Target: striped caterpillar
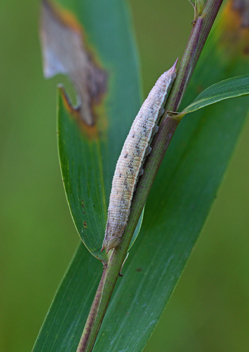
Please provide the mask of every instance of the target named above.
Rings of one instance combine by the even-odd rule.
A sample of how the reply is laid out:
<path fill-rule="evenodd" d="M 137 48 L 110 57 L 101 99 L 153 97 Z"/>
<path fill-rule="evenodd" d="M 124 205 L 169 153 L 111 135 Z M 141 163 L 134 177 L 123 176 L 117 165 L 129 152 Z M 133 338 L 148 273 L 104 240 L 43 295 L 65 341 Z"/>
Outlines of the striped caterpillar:
<path fill-rule="evenodd" d="M 119 158 L 117 162 L 113 179 L 108 210 L 108 216 L 104 240 L 102 246 L 102 250 L 106 248 L 107 253 L 111 249 L 116 247 L 120 244 L 122 236 L 126 227 L 130 211 L 131 204 L 137 181 L 143 170 L 142 168 L 145 158 L 151 151 L 150 143 L 154 135 L 158 129 L 158 123 L 160 118 L 164 112 L 164 106 L 169 92 L 176 76 L 176 61 L 172 68 L 162 74 L 150 92 L 147 98 L 142 105 L 134 121 L 124 144 Z"/>

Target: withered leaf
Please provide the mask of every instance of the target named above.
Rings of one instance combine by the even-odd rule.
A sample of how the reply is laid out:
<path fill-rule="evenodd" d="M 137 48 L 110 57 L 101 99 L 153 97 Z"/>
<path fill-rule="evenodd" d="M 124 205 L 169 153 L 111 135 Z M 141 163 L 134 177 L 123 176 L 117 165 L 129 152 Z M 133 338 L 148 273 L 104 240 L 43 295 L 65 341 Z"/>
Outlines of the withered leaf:
<path fill-rule="evenodd" d="M 47 0 L 42 0 L 41 31 L 40 29 L 43 55 L 43 65 L 45 77 L 50 78 L 59 73 L 67 75 L 72 82 L 77 92 L 77 106 L 75 107 L 68 101 L 70 106 L 87 125 L 93 125 L 96 118 L 94 111 L 94 106 L 100 102 L 106 87 L 106 74 L 104 70 L 97 66 L 92 55 L 88 49 L 83 34 L 83 30 L 74 17 L 70 13 L 63 10 L 57 6 L 53 5 Z"/>

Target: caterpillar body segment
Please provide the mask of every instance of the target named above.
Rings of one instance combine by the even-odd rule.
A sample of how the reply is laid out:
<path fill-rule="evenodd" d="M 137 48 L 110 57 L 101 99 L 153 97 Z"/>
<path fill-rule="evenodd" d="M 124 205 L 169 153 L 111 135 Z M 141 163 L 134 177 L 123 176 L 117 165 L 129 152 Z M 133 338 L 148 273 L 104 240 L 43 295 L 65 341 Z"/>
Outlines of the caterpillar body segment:
<path fill-rule="evenodd" d="M 108 212 L 108 217 L 102 249 L 106 249 L 107 253 L 111 249 L 116 247 L 120 244 L 122 236 L 126 227 L 129 216 L 131 204 L 137 181 L 142 172 L 143 163 L 146 157 L 151 151 L 150 143 L 154 135 L 158 129 L 157 123 L 164 112 L 164 107 L 168 95 L 176 75 L 176 61 L 172 68 L 161 75 L 150 92 L 147 98 L 142 105 L 132 125 L 124 144 L 119 158 L 117 162 L 112 183 Z"/>

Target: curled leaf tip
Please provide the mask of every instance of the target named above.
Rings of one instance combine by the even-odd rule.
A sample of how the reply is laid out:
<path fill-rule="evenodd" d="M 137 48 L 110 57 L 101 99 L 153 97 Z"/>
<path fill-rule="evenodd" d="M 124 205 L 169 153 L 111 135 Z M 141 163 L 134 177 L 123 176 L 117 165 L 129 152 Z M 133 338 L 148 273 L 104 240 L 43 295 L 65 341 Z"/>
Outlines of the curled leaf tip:
<path fill-rule="evenodd" d="M 106 72 L 97 65 L 92 54 L 87 48 L 83 34 L 83 29 L 71 13 L 51 4 L 48 0 L 42 0 L 41 29 L 40 31 L 43 55 L 44 76 L 48 78 L 60 73 L 68 75 L 76 90 L 78 98 L 77 106 L 74 107 L 67 96 L 65 96 L 69 104 L 83 122 L 89 126 L 93 125 L 96 119 L 96 115 L 94 107 L 100 102 L 106 89 L 106 81 L 107 77 Z"/>
<path fill-rule="evenodd" d="M 88 138 L 89 139 L 95 139 L 95 140 L 99 138 L 99 134 L 97 129 L 97 125 L 95 124 L 87 125 L 83 120 L 79 118 L 79 111 L 80 109 L 76 107 L 72 107 L 70 100 L 63 85 L 61 84 L 58 85 L 59 95 L 62 101 L 64 108 L 68 111 L 69 115 L 75 119 L 78 123 L 78 126 L 81 130 Z"/>

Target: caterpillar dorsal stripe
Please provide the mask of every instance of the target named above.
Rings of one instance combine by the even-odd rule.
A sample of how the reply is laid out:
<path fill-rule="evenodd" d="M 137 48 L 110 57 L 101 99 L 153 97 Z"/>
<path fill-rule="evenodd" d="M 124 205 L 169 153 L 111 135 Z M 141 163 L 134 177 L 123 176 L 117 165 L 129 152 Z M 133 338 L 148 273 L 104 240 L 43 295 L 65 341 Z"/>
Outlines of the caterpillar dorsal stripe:
<path fill-rule="evenodd" d="M 132 125 L 124 144 L 119 158 L 117 162 L 113 179 L 108 210 L 108 217 L 102 249 L 106 249 L 107 253 L 111 249 L 116 247 L 120 244 L 122 235 L 126 227 L 130 211 L 131 204 L 137 181 L 142 172 L 142 167 L 146 156 L 149 152 L 150 148 L 150 143 L 154 135 L 158 128 L 157 125 L 161 116 L 163 115 L 166 100 L 176 75 L 176 61 L 172 68 L 162 74 L 159 78 L 141 107 Z"/>

